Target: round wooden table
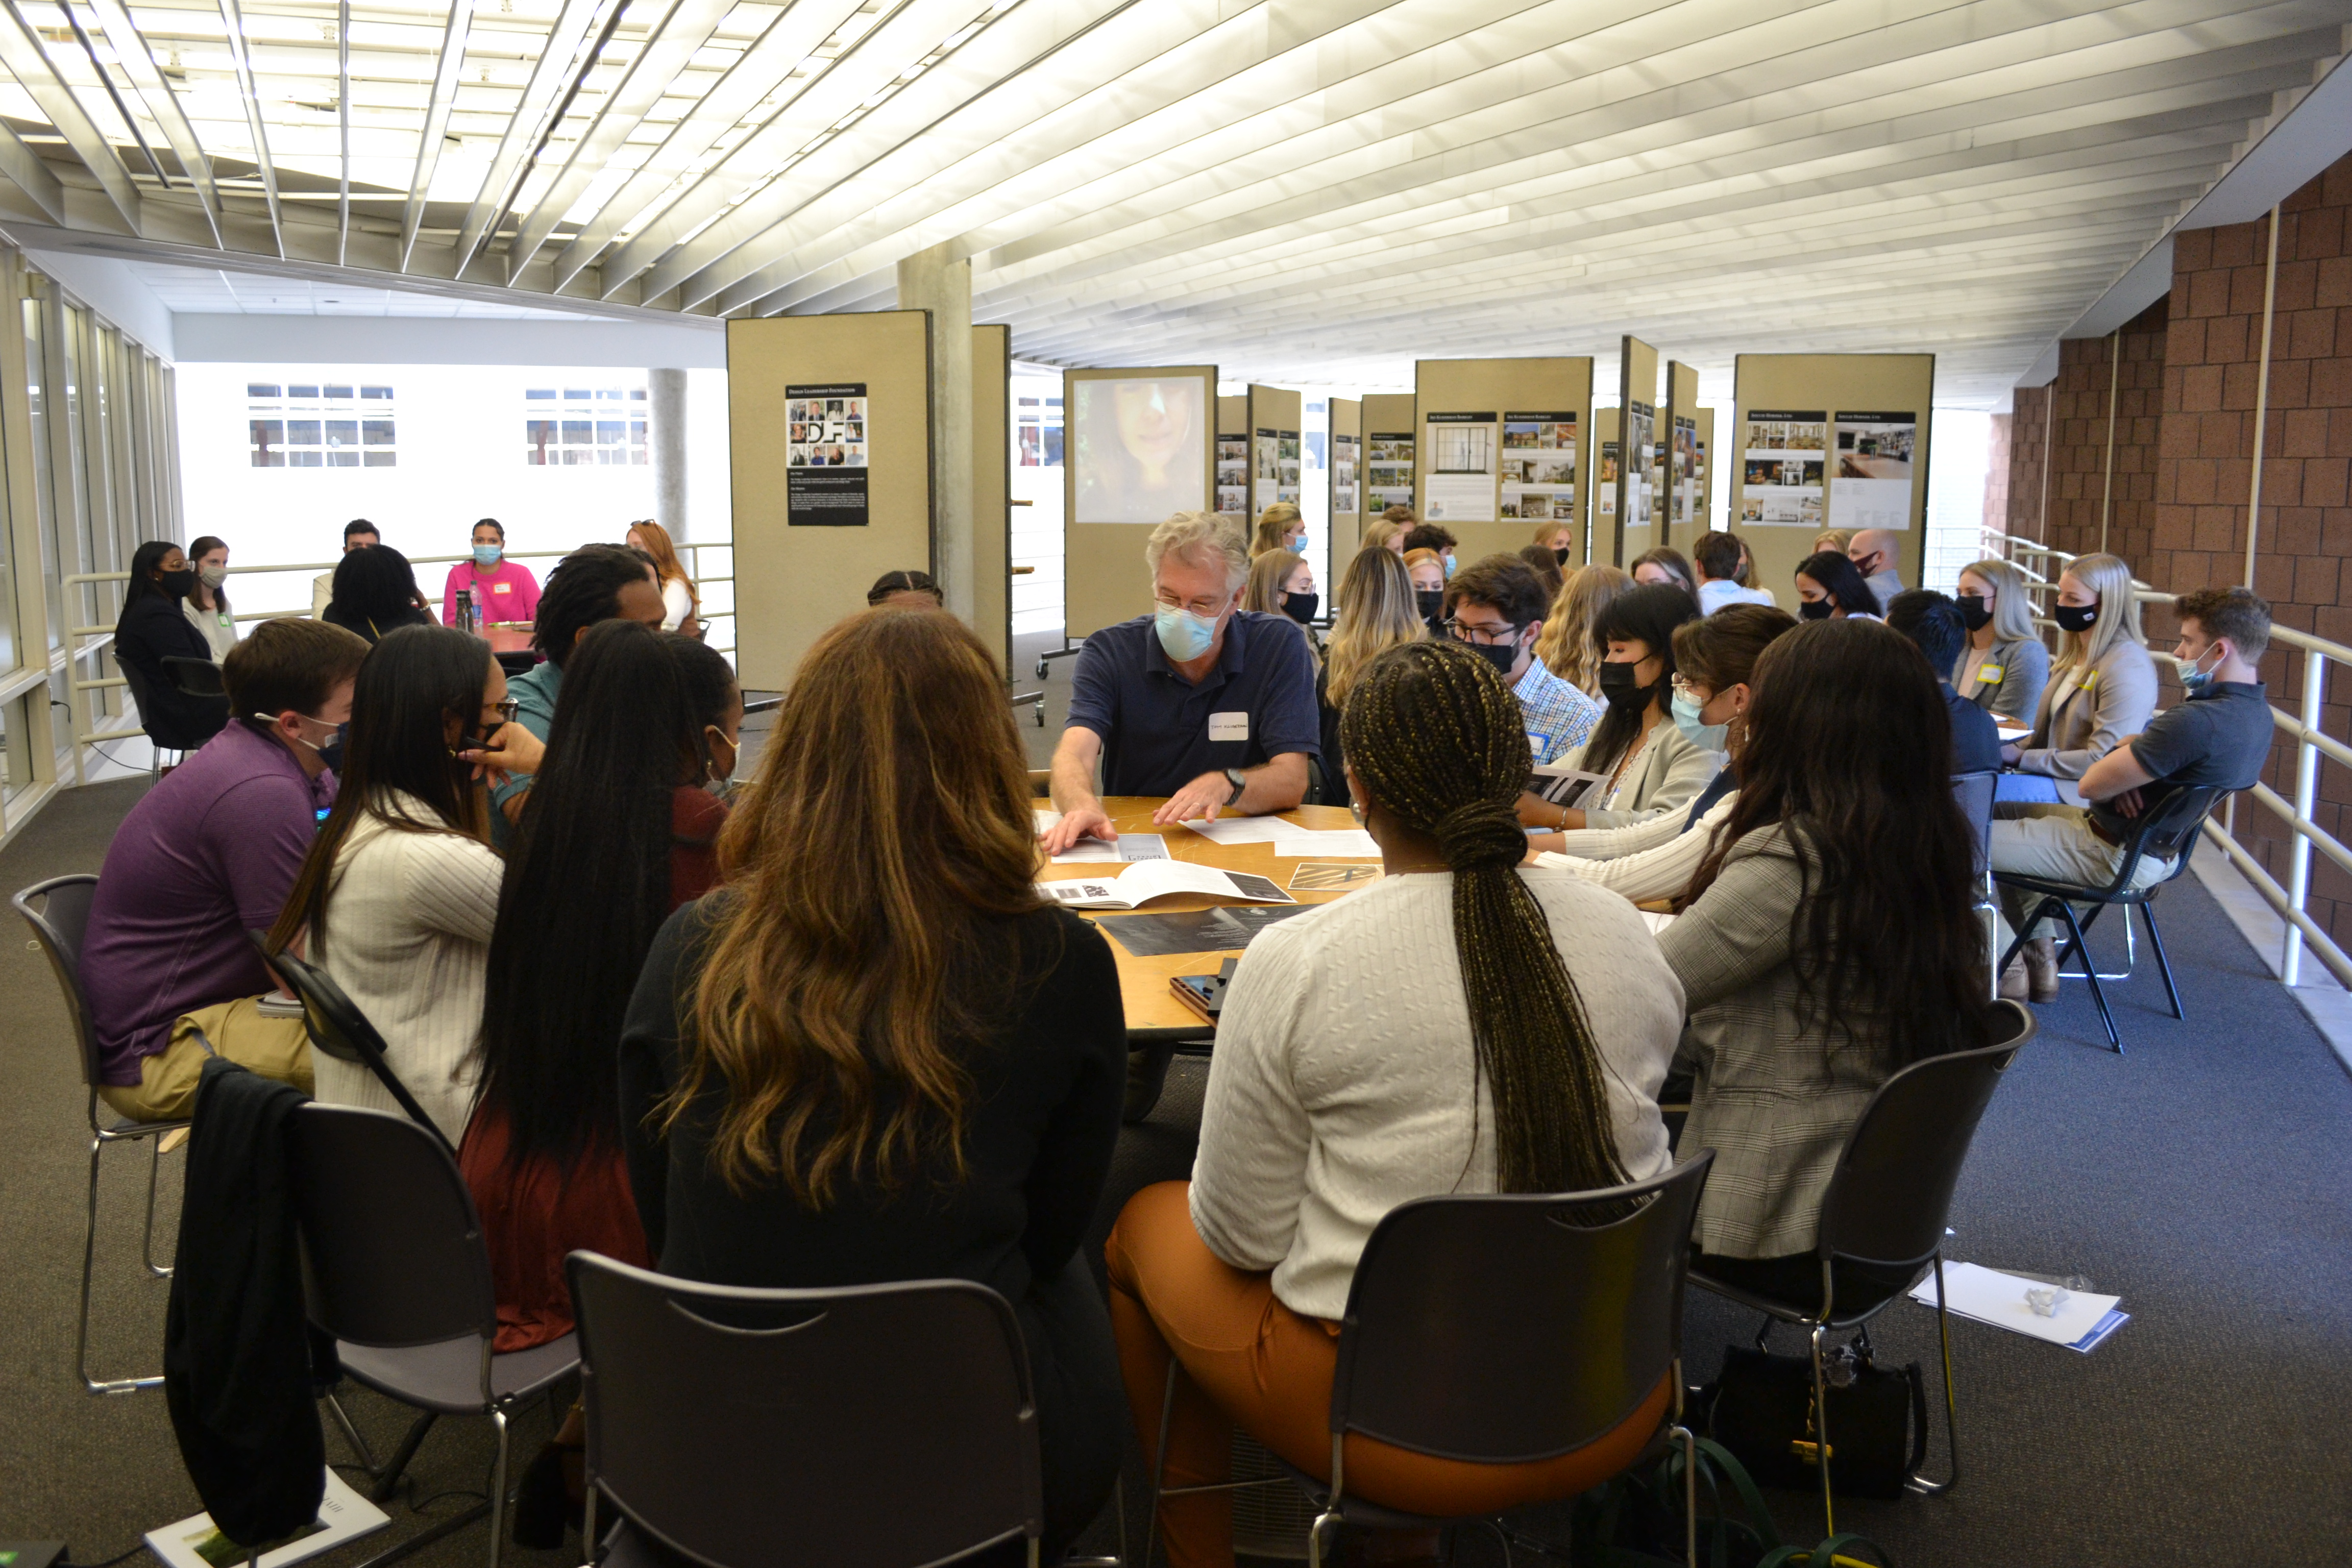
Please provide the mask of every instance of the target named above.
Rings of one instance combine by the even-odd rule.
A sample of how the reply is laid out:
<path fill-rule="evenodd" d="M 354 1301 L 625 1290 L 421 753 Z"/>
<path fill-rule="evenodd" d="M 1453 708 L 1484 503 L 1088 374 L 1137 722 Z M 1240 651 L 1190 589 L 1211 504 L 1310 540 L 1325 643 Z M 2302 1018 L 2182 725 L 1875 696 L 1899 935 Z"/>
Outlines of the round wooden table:
<path fill-rule="evenodd" d="M 529 652 L 531 648 L 534 627 L 533 622 L 488 623 L 478 627 L 473 634 L 488 643 L 494 653 Z"/>
<path fill-rule="evenodd" d="M 1207 1038 L 1214 1031 L 1171 993 L 1171 980 L 1177 975 L 1216 972 L 1224 957 L 1239 955 L 1240 949 L 1143 957 L 1129 954 L 1116 940 L 1116 926 L 1109 927 L 1131 1045 Z M 1161 835 L 1172 858 L 1267 877 L 1286 889 L 1297 867 L 1310 860 L 1378 864 L 1355 856 L 1277 857 L 1271 843 L 1221 844 L 1180 825 L 1156 826 L 1150 817 L 1165 797 L 1107 797 L 1102 805 L 1118 832 Z M 1154 900 L 1135 913 L 1179 913 L 1217 907 L 1270 907 L 1198 894 L 1174 894 Z M 1277 815 L 1301 826 L 1321 830 L 1347 829 L 1357 826 L 1347 807 L 1303 806 Z M 1047 862 L 1038 872 L 1039 880 L 1100 879 L 1119 869 L 1106 863 L 1057 865 Z M 1328 901 L 1355 889 L 1291 891 L 1301 905 Z M 1089 918 L 1126 915 L 1126 910 L 1076 911 Z"/>

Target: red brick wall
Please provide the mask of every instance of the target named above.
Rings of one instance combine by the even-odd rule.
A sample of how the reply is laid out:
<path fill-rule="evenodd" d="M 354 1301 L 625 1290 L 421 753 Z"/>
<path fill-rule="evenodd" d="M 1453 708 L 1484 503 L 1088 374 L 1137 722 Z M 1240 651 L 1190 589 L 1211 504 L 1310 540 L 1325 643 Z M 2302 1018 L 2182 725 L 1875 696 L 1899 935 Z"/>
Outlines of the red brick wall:
<path fill-rule="evenodd" d="M 2017 388 L 2013 395 L 2013 414 L 2009 416 L 2007 532 L 2040 542 L 2045 523 L 2044 510 L 2053 391 L 2050 386 Z"/>
<path fill-rule="evenodd" d="M 2113 336 L 2062 342 L 2060 373 L 2046 395 L 2056 398 L 2052 428 L 2049 513 L 2042 542 L 2076 555 L 2106 549 L 2137 564 L 2149 550 L 2153 531 L 2167 356 L 2168 300 L 2160 300 Z"/>
<path fill-rule="evenodd" d="M 2015 415 L 1997 414 L 1990 416 L 1988 447 L 1988 462 L 1982 515 L 1984 526 L 1989 530 L 2008 531 L 2011 486 L 2011 449 Z"/>

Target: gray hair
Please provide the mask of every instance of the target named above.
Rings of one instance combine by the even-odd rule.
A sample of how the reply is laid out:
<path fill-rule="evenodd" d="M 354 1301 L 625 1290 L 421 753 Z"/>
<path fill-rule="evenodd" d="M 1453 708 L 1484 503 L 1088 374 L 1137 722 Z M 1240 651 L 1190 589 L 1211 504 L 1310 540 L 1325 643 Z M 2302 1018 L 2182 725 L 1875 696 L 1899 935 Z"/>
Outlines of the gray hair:
<path fill-rule="evenodd" d="M 1163 559 L 1170 556 L 1196 564 L 1207 564 L 1211 556 L 1222 556 L 1227 568 L 1228 590 L 1239 588 L 1247 579 L 1251 561 L 1241 531 L 1218 514 L 1196 510 L 1176 512 L 1166 521 L 1155 527 L 1145 547 L 1147 568 L 1156 574 Z"/>

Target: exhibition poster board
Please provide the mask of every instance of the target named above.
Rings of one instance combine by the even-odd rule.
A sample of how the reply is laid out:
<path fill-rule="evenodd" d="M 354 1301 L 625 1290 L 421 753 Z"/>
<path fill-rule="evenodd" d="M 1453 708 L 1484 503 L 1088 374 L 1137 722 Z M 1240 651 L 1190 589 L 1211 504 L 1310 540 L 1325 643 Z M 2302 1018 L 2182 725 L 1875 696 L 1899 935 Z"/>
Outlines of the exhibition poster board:
<path fill-rule="evenodd" d="M 1151 595 L 1142 551 L 1152 529 L 1177 511 L 1211 510 L 1215 487 L 1216 367 L 1197 365 L 1066 371 L 1065 374 L 1066 462 L 1065 637 L 1074 639 L 1150 611 Z"/>
<path fill-rule="evenodd" d="M 1620 371 L 1620 437 L 1622 459 L 1618 465 L 1611 562 L 1622 568 L 1653 545 L 1656 479 L 1659 358 L 1654 348 L 1627 334 L 1621 339 Z"/>
<path fill-rule="evenodd" d="M 1360 544 L 1364 528 L 1392 505 L 1416 506 L 1417 441 L 1415 399 L 1412 395 L 1381 394 L 1366 395 L 1360 403 L 1364 446 L 1364 493 L 1359 531 L 1354 544 Z"/>
<path fill-rule="evenodd" d="M 1266 508 L 1278 502 L 1300 504 L 1304 468 L 1301 395 L 1297 391 L 1251 384 L 1246 392 L 1250 441 L 1248 522 L 1253 531 L 1257 519 Z"/>
<path fill-rule="evenodd" d="M 786 689 L 801 655 L 834 622 L 865 608 L 865 594 L 887 571 L 932 569 L 934 483 L 930 443 L 930 317 L 920 310 L 733 320 L 727 323 L 731 494 L 735 521 L 739 673 L 747 689 Z"/>
<path fill-rule="evenodd" d="M 1247 396 L 1220 396 L 1217 400 L 1215 471 L 1216 491 L 1215 510 L 1239 526 L 1255 525 L 1250 505 L 1250 455 L 1248 400 Z"/>
<path fill-rule="evenodd" d="M 1717 449 L 1715 444 L 1716 411 L 1711 407 L 1700 407 L 1696 412 L 1697 423 L 1697 466 L 1695 534 L 1717 529 L 1713 499 Z"/>
<path fill-rule="evenodd" d="M 1007 672 L 1012 668 L 1011 585 L 1011 458 L 1010 327 L 1003 324 L 972 327 L 972 607 L 974 628 L 992 649 L 998 650 Z"/>
<path fill-rule="evenodd" d="M 1319 552 L 1323 563 L 1318 566 L 1318 578 L 1327 607 L 1336 602 L 1338 574 L 1351 557 L 1363 529 L 1365 449 L 1363 440 L 1362 405 L 1359 400 L 1334 398 L 1328 402 L 1329 461 L 1326 468 L 1328 498 L 1327 538 L 1319 541 L 1308 534 L 1310 559 Z"/>
<path fill-rule="evenodd" d="M 1549 524 L 1566 524 L 1583 539 L 1590 485 L 1583 471 L 1591 446 L 1592 361 L 1589 358 L 1423 360 L 1416 364 L 1415 429 L 1419 432 L 1417 474 L 1418 516 L 1450 529 L 1457 537 L 1456 559 L 1465 563 L 1493 553 L 1516 553 Z"/>
<path fill-rule="evenodd" d="M 1623 465 L 1620 437 L 1622 411 L 1614 407 L 1595 409 L 1592 418 L 1592 510 L 1581 560 L 1589 563 L 1614 547 L 1620 475 Z"/>
<path fill-rule="evenodd" d="M 1824 529 L 1883 528 L 1895 531 L 1900 542 L 1898 572 L 1906 586 L 1920 585 L 1924 566 L 1934 371 L 1933 354 L 1742 355 L 1736 361 L 1730 528 L 1748 541 L 1762 585 L 1786 599 L 1796 567 Z"/>
<path fill-rule="evenodd" d="M 1695 368 L 1670 361 L 1664 370 L 1664 401 L 1659 422 L 1661 494 L 1658 542 L 1687 552 L 1693 539 L 1705 531 L 1698 414 L 1699 376 Z"/>

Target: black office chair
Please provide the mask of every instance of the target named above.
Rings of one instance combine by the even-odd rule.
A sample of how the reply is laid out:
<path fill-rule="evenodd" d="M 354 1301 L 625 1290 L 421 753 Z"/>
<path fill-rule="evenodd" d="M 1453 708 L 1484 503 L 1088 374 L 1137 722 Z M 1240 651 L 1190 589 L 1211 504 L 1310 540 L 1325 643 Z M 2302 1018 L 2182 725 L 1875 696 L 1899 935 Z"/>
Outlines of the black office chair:
<path fill-rule="evenodd" d="M 494 658 L 505 677 L 510 680 L 530 672 L 540 662 L 539 655 L 534 650 L 505 651 L 494 653 Z"/>
<path fill-rule="evenodd" d="M 379 1467 L 362 1446 L 358 1452 L 375 1481 L 372 1497 L 385 1501 L 438 1415 L 485 1415 L 496 1428 L 496 1453 L 488 1499 L 399 1543 L 403 1555 L 488 1515 L 492 1568 L 499 1562 L 509 1459 L 509 1416 L 578 1369 L 574 1335 L 506 1355 L 493 1351 L 499 1323 L 489 1259 L 472 1197 L 446 1142 L 409 1118 L 366 1108 L 311 1103 L 296 1111 L 289 1134 L 310 1321 L 333 1339 L 345 1374 L 421 1413 L 389 1462 Z"/>
<path fill-rule="evenodd" d="M 306 1031 L 314 1049 L 342 1061 L 367 1068 L 410 1118 L 454 1152 L 454 1147 L 388 1063 L 388 1047 L 378 1031 L 329 974 L 289 952 L 272 952 L 261 931 L 247 931 L 267 963 L 292 988 L 302 1005 Z"/>
<path fill-rule="evenodd" d="M 1954 796 L 1971 829 L 1973 854 L 1971 875 L 1977 899 L 1971 909 L 1986 927 L 1986 951 L 1989 961 L 1998 942 L 1999 910 L 1992 892 L 1990 859 L 1990 838 L 2000 773 L 1989 771 L 1954 774 L 1951 780 Z M 1988 977 L 1989 994 L 1997 996 L 2000 966 L 1994 966 Z"/>
<path fill-rule="evenodd" d="M 1034 1391 L 1016 1318 L 1001 1295 L 971 1281 L 929 1280 L 824 1289 L 759 1289 L 687 1282 L 575 1250 L 568 1260 L 581 1353 L 590 1508 L 583 1539 L 595 1540 L 600 1500 L 616 1508 L 624 1522 L 604 1561 L 606 1568 L 637 1568 L 664 1560 L 658 1548 L 709 1568 L 744 1568 L 789 1560 L 846 1568 L 918 1568 L 1013 1540 L 1025 1541 L 1030 1568 L 1038 1565 L 1042 1490 Z"/>
<path fill-rule="evenodd" d="M 1982 1048 L 1927 1058 L 1895 1075 L 1876 1092 L 1849 1133 L 1822 1205 L 1815 1250 L 1822 1274 L 1819 1302 L 1781 1299 L 1708 1277 L 1703 1260 L 1689 1270 L 1690 1283 L 1780 1321 L 1809 1329 L 1825 1536 L 1835 1534 L 1831 1462 L 1835 1436 L 1828 1430 L 1823 1343 L 1828 1332 L 1864 1326 L 1932 1267 L 1935 1275 L 1951 1475 L 1939 1483 L 1915 1473 L 1906 1484 L 1921 1495 L 1938 1495 L 1956 1485 L 1959 1472 L 1948 1313 L 1944 1304 L 1942 1245 L 1951 1197 L 1982 1113 L 2010 1061 L 2036 1033 L 2036 1020 L 2021 1003 L 1996 1002 L 1996 1042 Z M 1840 1261 L 1870 1265 L 1878 1272 L 1908 1271 L 1908 1283 L 1870 1287 L 1840 1302 L 1834 1266 Z"/>
<path fill-rule="evenodd" d="M 179 656 L 163 656 L 162 662 L 167 674 L 172 676 L 177 688 L 183 693 L 193 697 L 219 699 L 225 704 L 227 697 L 220 666 L 210 659 Z"/>
<path fill-rule="evenodd" d="M 1708 1150 L 1652 1181 L 1587 1194 L 1451 1196 L 1415 1200 L 1389 1212 L 1368 1239 L 1354 1273 L 1338 1345 L 1329 1416 L 1330 1480 L 1282 1467 L 1320 1510 L 1307 1540 L 1310 1564 L 1322 1568 L 1329 1532 L 1349 1522 L 1377 1528 L 1429 1529 L 1472 1521 L 1405 1513 L 1347 1493 L 1344 1440 L 1350 1432 L 1415 1452 L 1468 1463 L 1518 1464 L 1559 1458 L 1610 1434 L 1668 1381 L 1674 1398 L 1635 1466 L 1676 1442 L 1684 1445 L 1688 1563 L 1696 1566 L 1696 1440 L 1681 1425 L 1681 1319 L 1690 1228 L 1714 1154 Z M 1270 1484 L 1260 1481 L 1164 1489 L 1154 1473 L 1153 1537 L 1160 1497 Z M 1164 1458 L 1176 1368 L 1171 1364 L 1156 1450 Z"/>
<path fill-rule="evenodd" d="M 161 777 L 161 751 L 171 750 L 183 754 L 200 748 L 225 726 L 228 718 L 228 702 L 225 692 L 215 699 L 202 699 L 188 705 L 186 710 L 168 710 L 155 700 L 155 692 L 134 665 L 118 658 L 117 664 L 139 713 L 142 731 L 151 741 L 151 776 Z"/>
<path fill-rule="evenodd" d="M 142 1257 L 146 1270 L 154 1278 L 169 1278 L 173 1269 L 153 1258 L 154 1208 L 163 1135 L 190 1127 L 189 1121 L 145 1121 L 98 1116 L 100 1071 L 89 1005 L 79 977 L 79 967 L 98 878 L 85 873 L 47 879 L 20 890 L 10 899 L 50 964 L 64 998 L 86 1096 L 86 1114 L 90 1132 L 85 1241 L 77 1333 L 77 1368 L 88 1392 L 100 1394 L 131 1393 L 163 1386 L 163 1374 L 100 1381 L 88 1371 L 88 1339 L 101 1155 L 116 1143 L 147 1142 L 152 1152 Z"/>
<path fill-rule="evenodd" d="M 2046 918 L 2062 918 L 2068 931 L 2068 942 L 2058 953 L 2056 963 L 2062 977 L 2085 979 L 2113 1051 L 2122 1054 L 2120 1036 L 2102 984 L 2103 979 L 2128 979 L 2130 972 L 2102 977 L 2086 946 L 2086 933 L 2107 906 L 2125 906 L 2127 939 L 2131 908 L 2138 909 L 2154 950 L 2173 1017 L 2186 1019 L 2153 910 L 2153 900 L 2160 889 L 2185 872 L 2203 821 L 2230 791 L 2218 785 L 2178 788 L 2137 819 L 2125 841 L 2125 854 L 2113 880 L 2102 887 L 2079 886 L 2016 873 L 1994 872 L 1998 884 L 2039 896 L 2039 901 L 2020 926 L 1995 973 L 2003 972 L 2027 940 L 2025 934 Z M 2169 871 L 2144 887 L 2133 888 L 2130 881 L 2142 860 L 2149 857 L 2171 861 Z M 2079 954 L 2084 970 L 2080 975 L 2064 975 L 2066 963 Z M 2088 917 L 2078 920 L 2074 905 L 2092 904 Z"/>

